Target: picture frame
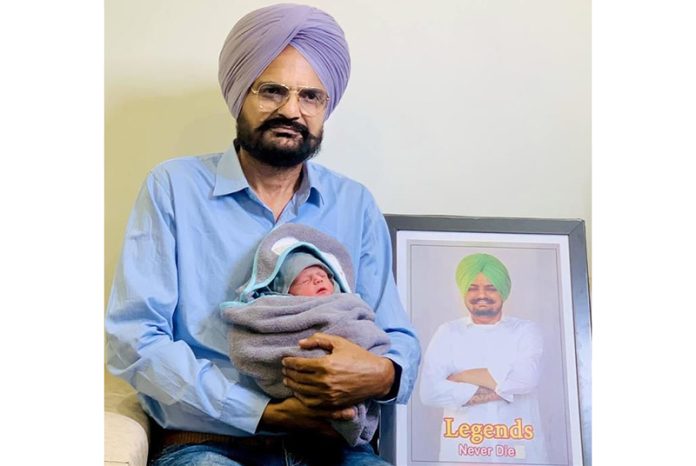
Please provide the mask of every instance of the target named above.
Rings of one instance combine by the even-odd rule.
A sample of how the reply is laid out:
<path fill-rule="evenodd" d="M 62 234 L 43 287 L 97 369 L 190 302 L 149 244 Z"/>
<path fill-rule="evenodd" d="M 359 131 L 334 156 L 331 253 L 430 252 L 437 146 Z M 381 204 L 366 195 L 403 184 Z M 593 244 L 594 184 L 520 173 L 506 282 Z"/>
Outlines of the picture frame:
<path fill-rule="evenodd" d="M 585 229 L 584 220 L 385 215 L 392 242 L 394 275 L 402 302 L 421 342 L 422 362 L 409 404 L 383 406 L 379 448 L 383 458 L 398 466 L 479 464 L 498 465 L 502 464 L 591 466 L 591 317 Z M 471 265 L 475 259 L 502 263 L 511 284 L 507 289 L 503 279 L 488 272 L 481 277 L 488 288 L 495 284 L 487 276 L 495 277 L 501 302 L 495 330 L 482 315 L 495 315 L 495 299 L 475 301 L 472 293 L 479 292 L 478 285 L 467 285 L 478 269 Z M 486 364 L 497 385 L 481 388 L 468 379 L 473 372 L 467 370 Z"/>

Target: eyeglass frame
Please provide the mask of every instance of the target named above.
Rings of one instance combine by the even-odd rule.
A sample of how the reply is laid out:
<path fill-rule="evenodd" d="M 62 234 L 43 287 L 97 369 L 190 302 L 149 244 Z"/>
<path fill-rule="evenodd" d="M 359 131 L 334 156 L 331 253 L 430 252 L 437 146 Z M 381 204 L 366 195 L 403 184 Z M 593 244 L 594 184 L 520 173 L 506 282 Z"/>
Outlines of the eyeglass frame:
<path fill-rule="evenodd" d="M 272 110 L 263 110 L 265 111 L 272 112 L 285 105 L 286 105 L 290 98 L 290 93 L 296 93 L 298 101 L 298 106 L 301 112 L 302 113 L 307 116 L 315 116 L 321 112 L 321 110 L 325 110 L 330 99 L 330 95 L 322 89 L 310 86 L 306 86 L 290 87 L 282 83 L 278 83 L 273 81 L 266 81 L 256 84 L 256 90 L 253 85 L 248 90 L 258 98 L 259 98 L 259 91 L 261 87 L 268 84 L 280 86 L 288 91 L 288 95 L 287 99 Z M 302 111 L 302 106 L 299 93 L 304 90 L 312 90 L 321 92 L 325 97 L 324 101 L 321 104 L 321 109 L 312 115 Z"/>

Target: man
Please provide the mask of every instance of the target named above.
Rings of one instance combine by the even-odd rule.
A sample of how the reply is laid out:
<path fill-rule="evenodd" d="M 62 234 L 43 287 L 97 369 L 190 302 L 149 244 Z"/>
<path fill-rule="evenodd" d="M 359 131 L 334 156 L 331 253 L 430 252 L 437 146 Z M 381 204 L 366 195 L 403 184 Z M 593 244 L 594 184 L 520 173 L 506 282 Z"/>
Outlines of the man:
<path fill-rule="evenodd" d="M 441 426 L 439 460 L 444 461 L 509 462 L 542 463 L 546 456 L 536 394 L 542 351 L 542 336 L 538 325 L 531 321 L 503 315 L 503 304 L 511 292 L 511 280 L 507 269 L 499 259 L 487 254 L 473 254 L 462 259 L 456 270 L 456 282 L 468 311 L 468 316 L 441 325 L 434 334 L 425 354 L 420 390 L 421 401 L 426 405 L 445 408 Z"/>
<path fill-rule="evenodd" d="M 370 193 L 362 186 L 307 160 L 319 151 L 325 121 L 341 99 L 350 73 L 350 58 L 343 32 L 333 18 L 316 8 L 297 5 L 274 5 L 251 12 L 236 24 L 225 41 L 220 56 L 219 78 L 222 92 L 237 123 L 237 139 L 226 153 L 175 159 L 157 166 L 147 177 L 129 220 L 120 263 L 116 272 L 106 318 L 108 369 L 133 385 L 146 412 L 163 428 L 162 444 L 166 449 L 155 461 L 155 465 L 202 464 L 325 464 L 383 464 L 368 445 L 349 449 L 330 426 L 330 420 L 351 419 L 354 405 L 364 400 L 405 403 L 413 387 L 420 357 L 418 341 L 400 304 L 391 272 L 391 247 L 386 224 Z M 297 343 L 304 348 L 323 348 L 330 353 L 320 359 L 285 358 L 285 382 L 296 395 L 283 401 L 269 400 L 248 377 L 241 375 L 231 364 L 227 355 L 226 327 L 216 309 L 246 280 L 258 242 L 274 227 L 287 222 L 307 224 L 335 237 L 347 248 L 357 268 L 357 292 L 375 311 L 377 324 L 389 334 L 392 349 L 381 358 L 339 337 L 319 334 Z"/>

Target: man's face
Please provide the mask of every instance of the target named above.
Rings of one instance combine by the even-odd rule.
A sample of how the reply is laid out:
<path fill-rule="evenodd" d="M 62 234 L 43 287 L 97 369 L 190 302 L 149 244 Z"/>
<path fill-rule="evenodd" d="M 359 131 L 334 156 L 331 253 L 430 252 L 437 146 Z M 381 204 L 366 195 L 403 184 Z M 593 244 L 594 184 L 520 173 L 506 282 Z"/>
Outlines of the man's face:
<path fill-rule="evenodd" d="M 501 295 L 497 289 L 483 273 L 479 273 L 471 284 L 466 292 L 463 296 L 465 304 L 471 315 L 472 321 L 477 324 L 493 324 L 499 321 L 502 316 L 502 310 L 503 300 Z"/>
<path fill-rule="evenodd" d="M 289 289 L 288 293 L 297 296 L 323 296 L 333 294 L 334 288 L 332 281 L 328 276 L 327 272 L 321 266 L 310 266 L 301 271 L 292 283 Z"/>
<path fill-rule="evenodd" d="M 293 167 L 312 157 L 318 152 L 323 134 L 324 110 L 312 116 L 308 116 L 301 111 L 296 92 L 292 93 L 286 103 L 273 111 L 261 110 L 258 96 L 249 91 L 244 101 L 237 123 L 237 138 L 241 146 L 248 154 L 265 164 L 279 168 Z M 294 47 L 288 46 L 270 64 L 256 80 L 252 88 L 263 83 L 275 83 L 282 84 L 292 89 L 307 87 L 316 88 L 326 91 L 320 80 L 307 60 Z"/>

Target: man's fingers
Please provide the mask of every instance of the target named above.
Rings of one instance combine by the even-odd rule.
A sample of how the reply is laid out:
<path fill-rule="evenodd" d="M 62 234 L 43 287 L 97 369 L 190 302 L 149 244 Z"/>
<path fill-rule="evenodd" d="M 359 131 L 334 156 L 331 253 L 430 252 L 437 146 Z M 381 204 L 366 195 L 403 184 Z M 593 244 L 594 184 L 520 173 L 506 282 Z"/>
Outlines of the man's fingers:
<path fill-rule="evenodd" d="M 321 371 L 323 369 L 324 363 L 320 360 L 323 358 L 313 358 L 291 357 L 284 357 L 281 362 L 284 368 L 295 371 L 305 373 L 313 373 Z"/>
<path fill-rule="evenodd" d="M 341 410 L 335 411 L 330 415 L 333 420 L 342 420 L 346 421 L 354 419 L 357 415 L 357 408 L 353 407 L 349 407 Z"/>
<path fill-rule="evenodd" d="M 293 391 L 305 395 L 313 396 L 317 396 L 321 394 L 325 391 L 325 388 L 313 385 L 308 385 L 297 381 L 287 377 L 286 376 L 283 380 L 284 385 L 291 389 Z"/>
<path fill-rule="evenodd" d="M 324 370 L 304 371 L 299 371 L 292 369 L 288 367 L 284 367 L 282 371 L 283 375 L 287 378 L 293 381 L 301 384 L 318 385 L 322 385 L 320 382 L 320 376 L 326 372 Z"/>
<path fill-rule="evenodd" d="M 317 396 L 303 394 L 298 392 L 294 392 L 294 397 L 296 398 L 304 405 L 308 408 L 312 409 L 321 414 L 322 417 L 327 417 L 338 420 L 344 419 L 345 420 L 353 419 L 357 414 L 357 410 L 352 407 L 345 408 L 337 406 Z"/>
<path fill-rule="evenodd" d="M 342 338 L 334 335 L 330 335 L 319 332 L 310 337 L 303 339 L 299 341 L 299 346 L 304 349 L 308 349 L 321 348 L 331 353 L 336 345 L 340 344 Z"/>
<path fill-rule="evenodd" d="M 299 392 L 294 392 L 294 396 L 299 400 L 306 406 L 313 409 L 317 409 L 321 408 L 323 404 L 323 400 L 315 396 L 307 396 Z"/>

